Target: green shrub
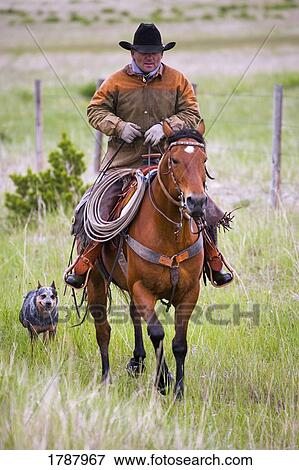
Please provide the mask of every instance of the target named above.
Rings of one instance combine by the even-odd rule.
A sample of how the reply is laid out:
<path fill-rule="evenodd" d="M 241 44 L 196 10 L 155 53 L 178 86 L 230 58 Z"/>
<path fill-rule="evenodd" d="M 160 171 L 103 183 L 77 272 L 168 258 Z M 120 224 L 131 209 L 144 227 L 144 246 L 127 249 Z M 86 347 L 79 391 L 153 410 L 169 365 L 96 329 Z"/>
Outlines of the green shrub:
<path fill-rule="evenodd" d="M 295 72 L 289 72 L 288 74 L 284 74 L 281 80 L 281 82 L 284 87 L 285 88 L 289 89 L 291 88 L 295 88 L 299 87 L 299 73 Z"/>
<path fill-rule="evenodd" d="M 161 22 L 164 14 L 163 9 L 159 8 L 158 8 L 153 11 L 152 10 L 151 17 L 151 21 L 156 22 Z"/>
<path fill-rule="evenodd" d="M 78 202 L 85 189 L 81 176 L 86 168 L 83 160 L 84 154 L 77 150 L 66 134 L 62 134 L 62 139 L 57 149 L 50 153 L 48 160 L 50 164 L 50 168 L 41 172 L 35 173 L 29 168 L 25 176 L 14 173 L 10 176 L 16 187 L 15 193 L 5 193 L 5 205 L 9 212 L 9 217 L 11 221 L 23 221 L 29 217 L 39 214 L 46 211 L 56 211 L 60 205 L 65 209 L 72 207 Z"/>
<path fill-rule="evenodd" d="M 106 7 L 107 8 L 102 8 L 102 13 L 107 14 L 111 14 L 115 12 L 114 8 Z"/>
<path fill-rule="evenodd" d="M 213 20 L 214 16 L 212 14 L 208 13 L 204 14 L 201 16 L 201 19 L 206 21 Z"/>
<path fill-rule="evenodd" d="M 80 23 L 85 25 L 89 25 L 91 24 L 91 20 L 81 15 L 76 12 L 71 12 L 70 15 L 70 21 L 73 22 L 80 22 Z"/>
<path fill-rule="evenodd" d="M 91 81 L 93 82 L 89 82 L 79 88 L 79 92 L 82 97 L 87 98 L 90 100 L 93 96 L 96 90 L 96 82 L 94 81 L 95 82 Z"/>
<path fill-rule="evenodd" d="M 56 23 L 60 21 L 60 19 L 56 12 L 49 12 L 48 16 L 46 17 L 44 21 L 50 23 Z"/>
<path fill-rule="evenodd" d="M 264 9 L 267 10 L 284 10 L 298 8 L 298 5 L 295 0 L 285 0 L 282 2 L 266 4 L 264 5 Z"/>
<path fill-rule="evenodd" d="M 0 10 L 0 14 L 13 15 L 17 15 L 23 17 L 27 16 L 27 12 L 23 10 L 17 9 L 11 7 L 9 8 L 1 8 Z"/>
<path fill-rule="evenodd" d="M 8 133 L 6 130 L 2 129 L 1 131 L 0 129 L 0 141 L 3 142 L 12 142 L 12 138 Z"/>

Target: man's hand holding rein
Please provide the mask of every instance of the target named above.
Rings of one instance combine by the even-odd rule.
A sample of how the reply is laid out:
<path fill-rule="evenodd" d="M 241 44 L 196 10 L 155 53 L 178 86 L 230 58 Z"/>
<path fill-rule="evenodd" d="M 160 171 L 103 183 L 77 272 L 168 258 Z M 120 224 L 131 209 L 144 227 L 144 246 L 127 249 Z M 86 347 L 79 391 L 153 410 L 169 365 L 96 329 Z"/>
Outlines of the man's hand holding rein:
<path fill-rule="evenodd" d="M 141 127 L 131 122 L 127 122 L 124 127 L 121 133 L 121 135 L 120 137 L 127 143 L 132 143 L 137 137 L 141 137 L 142 135 L 141 131 Z"/>
<path fill-rule="evenodd" d="M 149 144 L 153 146 L 157 145 L 165 135 L 163 130 L 163 126 L 162 123 L 158 123 L 149 128 L 144 134 L 145 138 L 144 144 Z"/>

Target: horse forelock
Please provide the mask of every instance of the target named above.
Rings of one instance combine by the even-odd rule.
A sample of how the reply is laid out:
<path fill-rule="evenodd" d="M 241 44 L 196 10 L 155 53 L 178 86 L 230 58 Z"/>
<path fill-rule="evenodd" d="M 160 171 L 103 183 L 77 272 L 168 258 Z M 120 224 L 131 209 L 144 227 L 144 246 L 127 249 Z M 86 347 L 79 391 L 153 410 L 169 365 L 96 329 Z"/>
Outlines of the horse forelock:
<path fill-rule="evenodd" d="M 194 129 L 185 128 L 175 133 L 167 139 L 167 141 L 169 145 L 174 142 L 182 138 L 190 138 L 194 139 L 200 143 L 204 144 L 205 146 L 205 140 L 203 136 L 197 131 Z"/>

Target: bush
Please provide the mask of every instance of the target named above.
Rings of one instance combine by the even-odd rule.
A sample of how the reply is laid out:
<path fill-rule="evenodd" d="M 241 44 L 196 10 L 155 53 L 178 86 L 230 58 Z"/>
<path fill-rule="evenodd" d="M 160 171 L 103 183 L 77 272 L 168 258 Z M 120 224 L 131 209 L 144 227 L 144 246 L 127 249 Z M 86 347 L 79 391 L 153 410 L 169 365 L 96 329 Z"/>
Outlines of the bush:
<path fill-rule="evenodd" d="M 84 98 L 88 98 L 90 100 L 93 96 L 96 90 L 96 85 L 95 81 L 93 82 L 89 82 L 79 88 L 79 92 Z"/>
<path fill-rule="evenodd" d="M 62 134 L 62 139 L 57 149 L 50 153 L 48 160 L 50 164 L 50 168 L 41 172 L 35 173 L 29 168 L 25 176 L 14 173 L 10 176 L 16 187 L 15 193 L 5 193 L 5 205 L 9 211 L 9 219 L 15 221 L 24 221 L 30 216 L 36 215 L 46 211 L 56 211 L 61 204 L 64 209 L 72 208 L 76 204 L 86 189 L 81 177 L 86 168 L 83 160 L 84 154 L 77 150 L 66 134 Z"/>
<path fill-rule="evenodd" d="M 85 25 L 89 25 L 91 24 L 91 20 L 75 12 L 71 12 L 70 17 L 70 21 L 73 22 L 80 22 L 80 23 Z"/>

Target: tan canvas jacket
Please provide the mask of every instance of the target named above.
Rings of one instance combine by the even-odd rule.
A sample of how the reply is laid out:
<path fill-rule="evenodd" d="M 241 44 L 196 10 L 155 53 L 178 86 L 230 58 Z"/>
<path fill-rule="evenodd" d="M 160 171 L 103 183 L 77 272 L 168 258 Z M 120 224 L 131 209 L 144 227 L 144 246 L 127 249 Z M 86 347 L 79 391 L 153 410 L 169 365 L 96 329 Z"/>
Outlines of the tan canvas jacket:
<path fill-rule="evenodd" d="M 90 124 L 96 129 L 109 136 L 108 149 L 103 161 L 106 162 L 118 148 L 121 142 L 120 136 L 126 122 L 132 122 L 140 126 L 143 133 L 153 125 L 166 119 L 175 132 L 185 127 L 196 127 L 200 120 L 199 107 L 191 83 L 182 73 L 166 65 L 162 64 L 156 75 L 145 83 L 141 76 L 134 74 L 130 65 L 116 72 L 106 79 L 96 92 L 87 108 L 87 114 Z M 140 137 L 130 144 L 125 144 L 115 158 L 111 167 L 141 167 L 141 155 L 147 152 L 148 148 L 143 145 L 144 138 Z"/>

